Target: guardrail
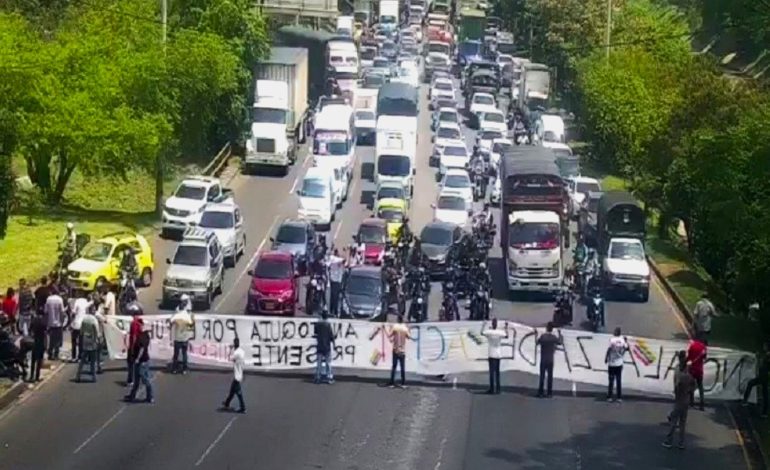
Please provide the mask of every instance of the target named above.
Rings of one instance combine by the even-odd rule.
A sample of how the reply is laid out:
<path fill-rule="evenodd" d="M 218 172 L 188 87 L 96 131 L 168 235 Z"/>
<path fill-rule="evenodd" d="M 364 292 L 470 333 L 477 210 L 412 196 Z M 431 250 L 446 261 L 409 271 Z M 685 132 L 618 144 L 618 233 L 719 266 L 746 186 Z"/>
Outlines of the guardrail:
<path fill-rule="evenodd" d="M 202 175 L 207 176 L 218 176 L 227 164 L 232 154 L 232 146 L 230 142 L 227 142 L 220 150 L 217 154 L 201 172 Z"/>

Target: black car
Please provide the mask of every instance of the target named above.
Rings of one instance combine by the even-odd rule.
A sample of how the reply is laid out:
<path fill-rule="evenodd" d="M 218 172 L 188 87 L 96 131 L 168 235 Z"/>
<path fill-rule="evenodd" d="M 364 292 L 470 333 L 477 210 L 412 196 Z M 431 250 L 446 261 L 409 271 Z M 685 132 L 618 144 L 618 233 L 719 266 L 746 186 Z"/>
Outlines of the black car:
<path fill-rule="evenodd" d="M 272 242 L 271 249 L 293 254 L 297 263 L 298 268 L 302 274 L 307 273 L 307 267 L 308 257 L 313 251 L 315 247 L 315 230 L 312 224 L 307 221 L 290 219 L 283 222 L 278 228 L 275 235 L 269 239 Z"/>
<path fill-rule="evenodd" d="M 341 306 L 342 314 L 355 318 L 376 320 L 382 315 L 382 293 L 383 289 L 381 268 L 376 266 L 363 265 L 350 268 L 345 275 Z"/>
<path fill-rule="evenodd" d="M 445 274 L 447 270 L 447 261 L 451 248 L 463 238 L 464 232 L 458 225 L 446 222 L 435 221 L 426 225 L 422 230 L 420 234 L 420 246 L 425 259 L 427 260 L 427 269 L 432 276 L 441 276 Z"/>

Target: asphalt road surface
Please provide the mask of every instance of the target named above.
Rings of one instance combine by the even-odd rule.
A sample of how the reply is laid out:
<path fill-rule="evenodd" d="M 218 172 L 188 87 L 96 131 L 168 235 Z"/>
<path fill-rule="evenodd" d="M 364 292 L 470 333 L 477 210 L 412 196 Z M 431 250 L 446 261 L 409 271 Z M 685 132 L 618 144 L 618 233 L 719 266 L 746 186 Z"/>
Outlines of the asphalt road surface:
<path fill-rule="evenodd" d="M 333 385 L 313 385 L 306 374 L 247 375 L 243 384 L 249 413 L 242 415 L 216 411 L 232 379 L 229 371 L 195 371 L 185 376 L 154 373 L 156 404 L 122 404 L 124 372 L 119 363 L 111 365 L 96 384 L 73 383 L 74 366 L 67 366 L 36 392 L 0 415 L 0 469 L 98 469 L 121 470 L 148 469 L 178 470 L 189 469 L 485 469 L 746 469 L 742 446 L 727 408 L 715 402 L 703 412 L 692 411 L 688 424 L 688 448 L 684 451 L 662 449 L 660 443 L 667 428 L 662 424 L 671 405 L 667 400 L 631 396 L 622 404 L 605 403 L 598 387 L 581 386 L 576 395 L 568 383 L 556 382 L 556 397 L 543 400 L 533 397 L 537 378 L 526 374 L 505 373 L 502 396 L 483 396 L 484 374 L 460 375 L 456 389 L 450 382 L 430 382 L 412 377 L 408 390 L 394 390 L 378 386 L 386 378 L 369 372 L 341 378 Z M 248 251 L 235 267 L 227 271 L 224 293 L 216 298 L 211 313 L 242 314 L 245 308 L 249 267 L 283 218 L 296 216 L 295 185 L 308 166 L 302 159 L 285 178 L 235 175 L 230 184 L 244 213 Z M 656 283 L 647 303 L 609 302 L 607 312 L 608 327 L 621 326 L 627 334 L 671 339 L 686 336 L 671 304 Z M 330 230 L 337 246 L 347 246 L 360 221 L 371 212 L 365 207 L 374 185 L 365 179 L 373 169 L 373 147 L 360 148 L 356 173 L 349 198 Z M 430 205 L 438 194 L 433 169 L 427 166 L 431 147 L 426 95 L 423 88 L 416 190 L 411 217 L 415 232 L 433 217 Z M 494 316 L 536 326 L 544 325 L 553 314 L 550 300 L 510 301 L 499 262 L 491 262 L 495 284 Z M 158 264 L 154 285 L 141 291 L 141 299 L 151 313 L 157 313 L 164 265 Z M 173 255 L 175 242 L 159 240 L 154 244 L 157 261 Z M 439 289 L 433 289 L 432 316 L 436 316 Z M 497 248 L 491 255 L 500 259 Z"/>

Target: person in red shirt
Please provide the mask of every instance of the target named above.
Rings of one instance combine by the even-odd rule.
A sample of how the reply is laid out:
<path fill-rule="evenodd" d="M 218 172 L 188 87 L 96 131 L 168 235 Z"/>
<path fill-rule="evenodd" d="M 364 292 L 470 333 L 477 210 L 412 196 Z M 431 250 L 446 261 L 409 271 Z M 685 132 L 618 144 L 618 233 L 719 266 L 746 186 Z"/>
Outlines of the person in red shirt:
<path fill-rule="evenodd" d="M 127 376 L 126 385 L 129 386 L 133 385 L 134 380 L 139 380 L 135 376 L 135 371 L 136 357 L 134 357 L 134 351 L 138 340 L 143 330 L 143 320 L 141 316 L 142 311 L 134 315 L 130 324 L 129 330 L 127 354 Z"/>
<path fill-rule="evenodd" d="M 9 324 L 12 332 L 16 332 L 16 319 L 18 303 L 18 299 L 16 296 L 15 290 L 12 288 L 8 288 L 6 295 L 3 300 L 2 305 L 2 312 L 4 313 Z"/>
<path fill-rule="evenodd" d="M 703 335 L 697 335 L 691 342 L 687 351 L 687 360 L 689 364 L 689 371 L 696 382 L 700 398 L 699 410 L 704 410 L 704 392 L 703 385 L 704 363 L 707 356 L 707 341 Z M 693 389 L 690 396 L 690 405 L 694 407 L 695 399 L 694 401 L 695 393 Z"/>

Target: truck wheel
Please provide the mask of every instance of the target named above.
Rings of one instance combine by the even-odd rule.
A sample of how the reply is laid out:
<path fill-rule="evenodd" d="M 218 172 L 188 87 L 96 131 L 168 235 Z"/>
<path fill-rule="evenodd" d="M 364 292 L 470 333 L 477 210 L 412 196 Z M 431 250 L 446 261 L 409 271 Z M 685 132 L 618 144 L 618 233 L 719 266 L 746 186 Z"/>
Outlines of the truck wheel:
<path fill-rule="evenodd" d="M 648 302 L 649 298 L 649 289 L 646 289 L 640 293 L 640 300 L 643 304 L 644 303 Z"/>
<path fill-rule="evenodd" d="M 201 307 L 205 310 L 211 309 L 210 308 L 212 304 L 213 295 L 211 285 L 208 290 L 205 298 L 201 303 Z"/>

